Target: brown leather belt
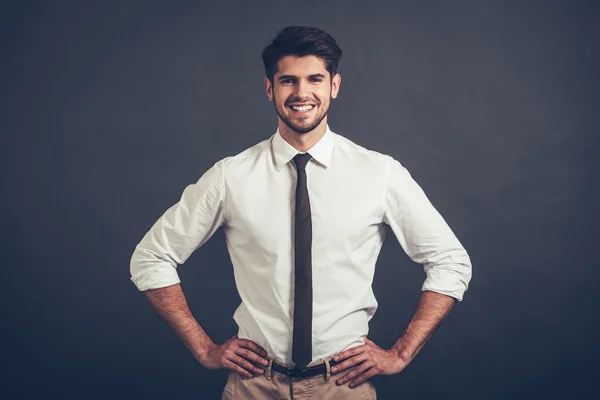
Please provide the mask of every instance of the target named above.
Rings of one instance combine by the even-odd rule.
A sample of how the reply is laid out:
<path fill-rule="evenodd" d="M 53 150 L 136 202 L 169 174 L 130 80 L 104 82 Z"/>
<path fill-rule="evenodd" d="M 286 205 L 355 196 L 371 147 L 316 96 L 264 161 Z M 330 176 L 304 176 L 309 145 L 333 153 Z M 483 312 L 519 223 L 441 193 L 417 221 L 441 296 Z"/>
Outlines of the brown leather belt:
<path fill-rule="evenodd" d="M 309 367 L 300 368 L 296 367 L 290 368 L 279 364 L 273 361 L 272 370 L 285 375 L 292 378 L 301 378 L 308 377 L 325 374 L 326 372 L 326 367 L 325 362 L 320 364 Z M 332 359 L 329 362 L 331 367 L 338 364 L 341 362 L 337 362 Z"/>

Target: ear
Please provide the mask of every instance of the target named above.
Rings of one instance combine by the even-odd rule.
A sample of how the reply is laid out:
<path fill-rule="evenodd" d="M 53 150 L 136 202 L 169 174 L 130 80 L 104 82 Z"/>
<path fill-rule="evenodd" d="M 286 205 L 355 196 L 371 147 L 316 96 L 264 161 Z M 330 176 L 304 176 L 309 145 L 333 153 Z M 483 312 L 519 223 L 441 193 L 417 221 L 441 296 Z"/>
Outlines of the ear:
<path fill-rule="evenodd" d="M 266 76 L 264 79 L 265 89 L 270 102 L 274 101 L 273 100 L 273 87 L 270 81 Z"/>
<path fill-rule="evenodd" d="M 341 75 L 338 73 L 333 77 L 331 85 L 332 85 L 331 90 L 331 96 L 333 99 L 337 98 L 340 89 L 341 81 Z"/>

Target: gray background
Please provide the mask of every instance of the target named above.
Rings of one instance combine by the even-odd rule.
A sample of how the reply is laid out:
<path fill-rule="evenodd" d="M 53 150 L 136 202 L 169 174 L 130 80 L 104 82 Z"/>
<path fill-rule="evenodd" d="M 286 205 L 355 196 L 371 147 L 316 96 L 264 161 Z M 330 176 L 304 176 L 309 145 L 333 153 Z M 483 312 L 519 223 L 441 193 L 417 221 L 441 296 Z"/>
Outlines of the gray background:
<path fill-rule="evenodd" d="M 1 212 L 2 397 L 17 399 L 52 394 L 64 399 L 129 398 L 212 399 L 220 396 L 227 372 L 203 370 L 129 280 L 129 260 L 135 246 L 156 219 L 211 165 L 270 136 L 276 129 L 275 111 L 264 93 L 260 53 L 280 28 L 290 24 L 316 25 L 335 36 L 343 50 L 341 91 L 330 112 L 330 128 L 364 146 L 394 156 L 409 169 L 470 253 L 475 269 L 469 292 L 410 366 L 398 376 L 375 378 L 381 399 L 507 399 L 593 397 L 599 352 L 597 227 L 599 196 L 593 172 L 598 166 L 600 6 L 597 1 L 411 1 L 331 2 L 4 1 L 1 10 L 0 141 Z M 192 311 L 215 341 L 224 341 L 237 331 L 231 316 L 239 300 L 221 230 L 179 270 Z M 371 325 L 371 338 L 382 347 L 390 346 L 412 316 L 424 276 L 422 269 L 407 258 L 392 233 L 387 239 L 378 262 L 374 289 L 381 306 Z"/>

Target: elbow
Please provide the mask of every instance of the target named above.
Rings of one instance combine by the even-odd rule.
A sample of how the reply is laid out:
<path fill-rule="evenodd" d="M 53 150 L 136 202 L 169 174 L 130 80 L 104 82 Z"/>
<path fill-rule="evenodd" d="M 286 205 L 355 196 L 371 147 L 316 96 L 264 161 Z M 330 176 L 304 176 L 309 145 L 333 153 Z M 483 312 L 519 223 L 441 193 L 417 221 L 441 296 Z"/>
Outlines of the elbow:
<path fill-rule="evenodd" d="M 465 292 L 468 290 L 472 275 L 472 269 L 470 261 L 461 263 L 427 264 L 424 268 L 427 276 L 422 289 L 433 291 L 447 295 L 454 298 L 458 301 L 462 301 Z"/>
<path fill-rule="evenodd" d="M 131 257 L 130 262 L 130 279 L 139 290 L 143 291 L 160 288 L 179 283 L 181 283 L 176 270 L 177 264 L 171 260 L 159 257 L 154 253 L 137 246 Z"/>

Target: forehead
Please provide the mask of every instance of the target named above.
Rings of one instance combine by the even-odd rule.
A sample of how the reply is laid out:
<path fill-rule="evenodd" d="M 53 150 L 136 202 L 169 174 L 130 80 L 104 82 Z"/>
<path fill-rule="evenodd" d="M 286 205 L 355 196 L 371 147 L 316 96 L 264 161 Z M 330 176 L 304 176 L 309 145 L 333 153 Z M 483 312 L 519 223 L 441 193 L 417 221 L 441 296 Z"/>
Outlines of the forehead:
<path fill-rule="evenodd" d="M 315 56 L 311 55 L 300 57 L 292 55 L 288 55 L 281 58 L 278 62 L 278 69 L 274 76 L 287 75 L 306 76 L 313 74 L 321 74 L 328 76 L 329 74 L 326 68 L 325 63 L 323 60 Z"/>

